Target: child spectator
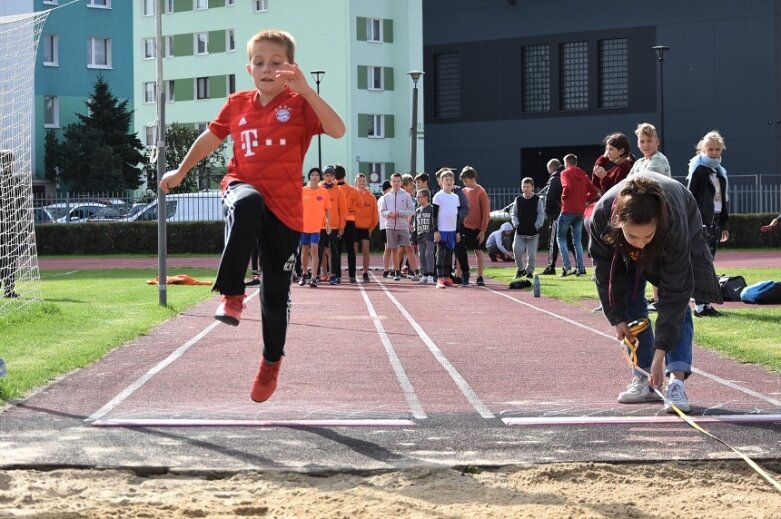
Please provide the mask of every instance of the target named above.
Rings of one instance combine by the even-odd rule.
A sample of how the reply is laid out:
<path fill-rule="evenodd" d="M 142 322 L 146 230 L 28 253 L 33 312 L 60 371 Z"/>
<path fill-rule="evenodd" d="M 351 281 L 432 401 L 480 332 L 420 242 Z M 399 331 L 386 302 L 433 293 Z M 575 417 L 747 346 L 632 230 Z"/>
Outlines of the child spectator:
<path fill-rule="evenodd" d="M 413 198 L 405 191 L 401 189 L 402 181 L 401 174 L 395 172 L 391 177 L 391 190 L 381 198 L 380 212 L 386 219 L 386 232 L 388 248 L 395 252 L 402 247 L 407 250 L 413 269 L 417 268 L 410 241 L 410 232 L 409 221 L 415 210 Z M 397 269 L 394 274 L 394 281 L 400 281 L 400 261 L 394 252 L 393 257 L 394 265 Z"/>
<path fill-rule="evenodd" d="M 475 169 L 470 166 L 466 166 L 461 170 L 460 178 L 464 185 L 463 191 L 466 196 L 470 210 L 463 222 L 464 232 L 463 240 L 465 249 L 474 251 L 477 265 L 477 274 L 476 285 L 485 286 L 483 277 L 484 267 L 484 258 L 482 249 L 486 238 L 486 233 L 490 219 L 490 200 L 484 188 L 477 183 Z M 469 271 L 464 271 L 462 275 L 462 286 L 469 286 Z"/>
<path fill-rule="evenodd" d="M 436 288 L 443 288 L 457 286 L 451 278 L 451 274 L 453 258 L 453 253 L 456 244 L 461 238 L 458 232 L 458 212 L 460 204 L 459 197 L 453 191 L 455 181 L 453 172 L 447 168 L 442 168 L 437 173 L 437 178 L 442 189 L 433 196 L 433 209 L 434 239 L 437 245 L 436 259 L 437 273 L 438 278 Z"/>
<path fill-rule="evenodd" d="M 244 275 L 254 247 L 259 245 L 262 262 L 261 307 L 263 346 L 262 359 L 251 389 L 251 399 L 260 403 L 270 398 L 275 390 L 285 344 L 290 307 L 290 287 L 295 254 L 303 224 L 301 171 L 304 156 L 314 135 L 324 133 L 338 139 L 345 134 L 345 126 L 340 117 L 307 82 L 306 77 L 294 60 L 295 40 L 288 32 L 276 30 L 265 30 L 254 35 L 247 44 L 249 62 L 246 69 L 253 79 L 255 89 L 232 93 L 218 115 L 192 145 L 178 169 L 166 173 L 160 180 L 160 189 L 165 192 L 179 185 L 192 167 L 217 148 L 229 134 L 233 139 L 233 156 L 221 184 L 226 215 L 225 244 L 213 289 L 221 293 L 221 302 L 215 314 L 216 319 L 235 326 L 239 324 L 245 297 Z"/>
<path fill-rule="evenodd" d="M 539 230 L 542 226 L 545 218 L 544 205 L 542 199 L 533 193 L 534 185 L 532 178 L 527 177 L 522 180 L 522 194 L 516 198 L 511 214 L 512 224 L 516 231 L 513 243 L 513 251 L 517 267 L 516 278 L 524 276 L 532 279 L 536 264 L 536 256 L 539 244 Z M 526 265 L 522 264 L 524 252 L 526 256 Z"/>
<path fill-rule="evenodd" d="M 335 178 L 338 188 L 344 196 L 346 210 L 344 231 L 337 243 L 337 253 L 333 255 L 332 262 L 332 271 L 335 272 L 338 280 L 341 278 L 341 255 L 343 251 L 346 251 L 348 263 L 348 272 L 350 283 L 356 283 L 356 263 L 355 244 L 356 240 L 355 235 L 356 226 L 355 221 L 358 202 L 358 194 L 355 188 L 345 181 L 346 171 L 344 167 L 338 164 L 335 167 Z"/>
<path fill-rule="evenodd" d="M 509 222 L 504 222 L 497 231 L 492 232 L 489 236 L 486 242 L 487 253 L 492 262 L 501 261 L 509 262 L 514 260 L 513 253 L 505 247 L 504 240 L 513 235 L 514 231 L 512 224 Z"/>
<path fill-rule="evenodd" d="M 327 189 L 330 201 L 330 219 L 323 218 L 322 224 L 321 239 L 325 236 L 329 246 L 321 258 L 321 264 L 324 274 L 330 268 L 329 284 L 334 285 L 341 283 L 341 271 L 339 257 L 339 241 L 343 235 L 346 223 L 347 211 L 345 198 L 342 192 L 337 186 L 334 166 L 328 165 L 324 169 L 322 186 Z M 326 226 L 330 222 L 331 232 L 326 232 Z"/>
<path fill-rule="evenodd" d="M 387 278 L 390 273 L 390 266 L 393 260 L 394 252 L 389 248 L 387 240 L 387 221 L 381 212 L 381 208 L 383 196 L 391 190 L 391 183 L 389 180 L 385 180 L 382 185 L 382 195 L 378 198 L 377 203 L 378 219 L 381 238 L 383 245 L 383 278 Z"/>
<path fill-rule="evenodd" d="M 378 224 L 378 218 L 377 201 L 372 192 L 368 190 L 368 185 L 366 177 L 363 173 L 358 173 L 355 180 L 358 196 L 355 219 L 356 233 L 355 250 L 357 255 L 359 248 L 362 255 L 363 274 L 362 278 L 364 282 L 369 282 L 370 254 L 370 239 L 372 231 Z"/>
<path fill-rule="evenodd" d="M 423 284 L 434 283 L 435 268 L 434 261 L 434 250 L 435 244 L 434 239 L 433 206 L 429 203 L 430 193 L 428 189 L 419 189 L 416 196 L 418 204 L 415 216 L 413 233 L 416 237 L 420 259 L 421 274 L 419 283 Z"/>
<path fill-rule="evenodd" d="M 308 268 L 311 254 L 311 278 L 309 282 L 310 287 L 314 288 L 318 287 L 318 263 L 319 259 L 318 246 L 320 238 L 321 223 L 325 217 L 327 235 L 331 231 L 329 219 L 330 215 L 330 200 L 327 190 L 320 185 L 320 168 L 314 167 L 308 172 L 309 182 L 302 190 L 303 216 L 303 229 L 300 242 L 301 248 L 302 273 L 298 282 L 300 287 L 306 285 Z"/>
<path fill-rule="evenodd" d="M 584 221 L 584 213 L 587 201 L 598 194 L 596 187 L 592 183 L 585 172 L 577 166 L 577 157 L 573 154 L 569 154 L 564 157 L 565 168 L 561 175 L 562 187 L 562 207 L 558 222 L 557 237 L 563 261 L 562 277 L 572 274 L 568 248 L 566 241 L 567 233 L 572 227 L 572 238 L 574 243 L 577 266 L 576 276 L 582 276 L 586 274 L 582 242 L 582 232 Z"/>

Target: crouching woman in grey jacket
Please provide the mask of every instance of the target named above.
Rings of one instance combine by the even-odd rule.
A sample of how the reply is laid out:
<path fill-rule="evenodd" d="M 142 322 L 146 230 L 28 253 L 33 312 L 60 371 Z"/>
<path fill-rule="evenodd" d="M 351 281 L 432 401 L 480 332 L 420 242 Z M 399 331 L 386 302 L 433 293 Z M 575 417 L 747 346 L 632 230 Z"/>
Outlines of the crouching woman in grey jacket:
<path fill-rule="evenodd" d="M 595 208 L 589 228 L 590 238 L 589 250 L 594 263 L 597 288 L 606 317 L 615 328 L 618 340 L 631 336 L 628 323 L 647 316 L 645 285 L 647 280 L 659 288 L 658 316 L 654 332 L 650 327 L 638 335 L 637 367 L 651 374 L 650 379 L 636 369 L 632 382 L 618 397 L 620 403 L 642 403 L 661 399 L 652 389 L 661 387 L 665 375 L 670 379 L 666 389 L 665 411 L 674 412 L 672 404 L 684 412 L 690 409 L 683 381 L 691 374 L 693 325 L 689 303 L 691 297 L 721 303 L 721 294 L 696 201 L 685 186 L 665 176 L 649 172 L 627 178 L 609 190 L 600 200 Z"/>

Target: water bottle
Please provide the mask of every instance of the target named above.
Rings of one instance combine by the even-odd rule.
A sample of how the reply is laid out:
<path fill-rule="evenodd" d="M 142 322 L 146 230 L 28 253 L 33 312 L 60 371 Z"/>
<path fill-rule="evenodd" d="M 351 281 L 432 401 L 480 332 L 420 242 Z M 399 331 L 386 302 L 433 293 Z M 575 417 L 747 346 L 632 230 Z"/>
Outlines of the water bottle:
<path fill-rule="evenodd" d="M 6 376 L 7 375 L 7 371 L 6 366 L 4 359 L 0 358 L 0 378 L 2 378 Z"/>
<path fill-rule="evenodd" d="M 533 297 L 538 298 L 540 297 L 540 282 L 539 275 L 535 273 L 533 279 Z"/>

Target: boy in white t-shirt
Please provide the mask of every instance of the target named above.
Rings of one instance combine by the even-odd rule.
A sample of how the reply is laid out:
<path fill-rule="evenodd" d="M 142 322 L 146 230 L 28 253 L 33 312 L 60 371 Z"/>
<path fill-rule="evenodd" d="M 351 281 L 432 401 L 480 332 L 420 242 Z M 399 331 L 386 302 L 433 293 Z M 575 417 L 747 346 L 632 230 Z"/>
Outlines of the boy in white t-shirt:
<path fill-rule="evenodd" d="M 438 280 L 435 288 L 444 288 L 458 286 L 451 280 L 452 258 L 455 245 L 461 239 L 458 231 L 458 209 L 460 205 L 459 197 L 453 191 L 455 181 L 453 172 L 446 167 L 437 172 L 442 189 L 434 195 L 432 202 L 433 207 L 434 239 L 437 244 L 436 263 Z"/>

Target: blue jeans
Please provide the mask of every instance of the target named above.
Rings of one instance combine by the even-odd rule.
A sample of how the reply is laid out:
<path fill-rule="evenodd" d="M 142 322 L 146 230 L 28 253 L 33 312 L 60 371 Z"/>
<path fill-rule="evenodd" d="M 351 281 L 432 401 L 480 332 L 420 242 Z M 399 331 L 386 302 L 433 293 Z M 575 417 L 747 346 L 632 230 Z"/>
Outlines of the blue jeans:
<path fill-rule="evenodd" d="M 574 242 L 576 262 L 577 262 L 577 272 L 585 272 L 584 258 L 582 242 L 582 231 L 584 219 L 583 214 L 565 213 L 561 213 L 558 219 L 557 238 L 562 257 L 563 267 L 569 270 L 571 267 L 569 255 L 567 253 L 568 249 L 567 242 L 567 234 L 570 228 L 572 229 L 572 238 Z"/>
<path fill-rule="evenodd" d="M 691 312 L 688 308 L 684 315 L 683 326 L 674 348 L 665 354 L 665 373 L 668 377 L 671 371 L 682 371 L 687 378 L 691 373 L 693 330 Z M 647 318 L 648 314 L 645 292 L 646 281 L 641 275 L 638 280 L 640 284 L 637 298 L 634 297 L 636 278 L 636 266 L 635 262 L 630 262 L 626 274 L 627 278 L 626 282 L 627 292 L 626 296 L 627 310 L 627 317 L 629 322 L 642 318 Z M 650 326 L 647 330 L 638 335 L 637 360 L 638 367 L 650 373 L 654 352 L 654 339 L 653 330 Z M 634 370 L 634 376 L 645 376 L 638 371 Z"/>

